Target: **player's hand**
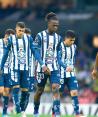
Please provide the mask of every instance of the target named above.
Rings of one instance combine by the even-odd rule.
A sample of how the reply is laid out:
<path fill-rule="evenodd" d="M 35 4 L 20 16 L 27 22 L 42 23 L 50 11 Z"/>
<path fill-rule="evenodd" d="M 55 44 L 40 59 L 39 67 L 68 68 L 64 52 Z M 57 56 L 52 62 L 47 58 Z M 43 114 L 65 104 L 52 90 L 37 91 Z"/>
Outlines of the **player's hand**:
<path fill-rule="evenodd" d="M 43 66 L 42 69 L 45 74 L 50 75 L 51 73 L 48 67 L 47 66 Z"/>
<path fill-rule="evenodd" d="M 1 69 L 0 72 L 0 78 L 2 75 L 3 71 Z"/>
<path fill-rule="evenodd" d="M 66 72 L 72 72 L 73 70 L 73 68 L 69 66 L 66 68 Z"/>
<path fill-rule="evenodd" d="M 92 77 L 94 81 L 96 79 L 98 75 L 97 76 L 98 72 L 97 74 L 98 71 L 95 69 L 93 69 L 92 73 Z"/>

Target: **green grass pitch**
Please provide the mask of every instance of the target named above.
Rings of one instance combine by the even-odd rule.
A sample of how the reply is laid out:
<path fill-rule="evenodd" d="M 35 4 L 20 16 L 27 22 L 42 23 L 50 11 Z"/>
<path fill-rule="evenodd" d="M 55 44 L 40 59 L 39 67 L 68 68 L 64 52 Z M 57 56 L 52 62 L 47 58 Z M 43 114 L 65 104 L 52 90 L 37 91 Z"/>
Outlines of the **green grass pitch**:
<path fill-rule="evenodd" d="M 40 115 L 40 117 L 52 117 L 49 115 Z M 63 117 L 73 117 L 75 116 L 70 116 L 64 115 L 66 116 L 60 116 Z M 8 116 L 11 117 L 17 117 L 19 116 L 13 115 Z M 27 115 L 27 117 L 33 117 L 33 115 Z M 90 117 L 98 117 L 98 116 L 87 116 Z M 1 114 L 0 117 L 2 117 Z"/>

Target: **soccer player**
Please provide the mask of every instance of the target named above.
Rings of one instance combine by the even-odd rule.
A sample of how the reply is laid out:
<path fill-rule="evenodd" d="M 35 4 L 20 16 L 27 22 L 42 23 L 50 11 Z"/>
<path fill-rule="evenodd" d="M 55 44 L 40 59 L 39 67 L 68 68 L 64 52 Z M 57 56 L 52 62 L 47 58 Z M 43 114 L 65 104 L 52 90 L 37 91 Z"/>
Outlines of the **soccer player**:
<path fill-rule="evenodd" d="M 24 22 L 17 22 L 16 27 L 16 34 L 9 37 L 7 46 L 5 48 L 5 52 L 3 56 L 1 64 L 1 72 L 3 68 L 7 57 L 10 50 L 11 48 L 12 50 L 12 54 L 13 54 L 12 58 L 11 71 L 11 77 L 13 89 L 12 92 L 13 90 L 13 97 L 16 108 L 16 110 L 17 114 L 21 116 L 21 112 L 24 112 L 25 110 L 25 104 L 29 94 L 28 90 L 29 88 L 29 65 L 30 49 L 32 49 L 32 41 L 33 41 L 31 36 L 29 36 L 24 33 L 25 31 L 25 26 Z M 19 98 L 19 88 L 21 88 L 21 98 Z M 23 116 L 24 117 L 24 113 Z"/>
<path fill-rule="evenodd" d="M 34 57 L 31 51 L 30 62 L 29 71 L 30 69 L 29 74 L 29 82 L 30 83 L 29 86 L 30 84 L 29 89 L 30 92 L 33 91 L 35 78 L 35 68 L 36 62 Z M 30 28 L 25 28 L 25 33 L 29 36 L 31 36 L 31 32 Z"/>
<path fill-rule="evenodd" d="M 70 30 L 68 30 L 65 35 L 65 37 L 63 41 L 58 45 L 58 62 L 60 66 L 60 77 L 61 75 L 60 84 L 61 82 L 60 92 L 63 92 L 64 91 L 64 87 L 66 84 L 70 92 L 70 94 L 72 98 L 72 102 L 74 109 L 75 114 L 76 116 L 74 117 L 80 117 L 79 109 L 78 94 L 78 83 L 76 78 L 74 64 L 75 66 L 76 50 L 76 45 L 74 43 L 76 38 L 75 33 L 74 31 Z"/>
<path fill-rule="evenodd" d="M 96 79 L 98 76 L 98 54 L 97 52 L 96 57 L 95 64 L 93 69 L 92 74 L 93 77 L 91 78 Z"/>
<path fill-rule="evenodd" d="M 53 99 L 53 108 L 54 112 L 52 116 L 59 117 L 60 117 L 60 100 L 59 91 L 60 75 L 58 70 L 57 55 L 57 46 L 61 39 L 61 37 L 56 33 L 57 29 L 58 31 L 59 21 L 55 13 L 52 12 L 46 15 L 47 26 L 47 29 L 38 33 L 35 39 L 34 44 L 34 48 L 35 48 L 34 52 L 35 58 L 38 62 L 37 68 L 36 72 L 37 71 L 38 86 L 34 96 L 34 117 L 39 117 L 39 110 L 40 100 L 41 96 L 44 91 L 44 88 L 48 78 L 50 79 L 51 87 L 52 87 Z"/>
<path fill-rule="evenodd" d="M 2 117 L 6 117 L 5 116 L 7 117 L 7 111 L 9 98 L 10 84 L 10 76 L 11 78 L 10 69 L 10 63 L 11 65 L 10 61 L 11 63 L 10 52 L 9 55 L 6 61 L 4 68 L 2 77 L 0 79 L 0 91 L 2 92 L 3 96 L 3 112 Z M 6 46 L 8 38 L 11 34 L 15 34 L 15 31 L 12 29 L 8 29 L 5 31 L 5 35 L 3 39 L 0 39 L 0 62 L 1 64 L 2 57 L 4 53 L 4 46 Z"/>

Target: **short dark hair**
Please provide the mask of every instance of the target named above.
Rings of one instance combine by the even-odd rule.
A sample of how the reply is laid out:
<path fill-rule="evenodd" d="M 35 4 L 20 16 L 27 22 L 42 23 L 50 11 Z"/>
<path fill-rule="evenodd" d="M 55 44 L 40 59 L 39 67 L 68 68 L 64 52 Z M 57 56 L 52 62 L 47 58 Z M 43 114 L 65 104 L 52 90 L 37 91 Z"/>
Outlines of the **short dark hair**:
<path fill-rule="evenodd" d="M 45 21 L 49 22 L 51 20 L 58 20 L 57 15 L 55 13 L 52 12 L 48 13 L 45 17 Z"/>
<path fill-rule="evenodd" d="M 12 29 L 6 29 L 5 32 L 5 34 L 10 35 L 11 34 L 15 34 L 15 31 Z"/>
<path fill-rule="evenodd" d="M 25 33 L 27 33 L 31 34 L 31 29 L 29 28 L 25 28 Z"/>
<path fill-rule="evenodd" d="M 70 38 L 68 37 L 75 38 L 76 36 L 76 35 L 74 31 L 72 30 L 67 30 L 65 34 L 65 37 Z"/>
<path fill-rule="evenodd" d="M 16 28 L 17 26 L 21 28 L 25 28 L 26 27 L 24 22 L 17 22 L 16 24 Z"/>

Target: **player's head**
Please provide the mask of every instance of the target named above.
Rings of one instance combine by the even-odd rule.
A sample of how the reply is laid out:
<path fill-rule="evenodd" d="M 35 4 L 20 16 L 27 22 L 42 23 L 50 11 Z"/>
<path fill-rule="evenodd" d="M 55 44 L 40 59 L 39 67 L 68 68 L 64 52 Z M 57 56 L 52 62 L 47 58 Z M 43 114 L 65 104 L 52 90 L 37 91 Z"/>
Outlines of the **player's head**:
<path fill-rule="evenodd" d="M 15 33 L 16 32 L 12 29 L 6 29 L 5 32 L 4 38 L 8 38 L 10 35 L 14 35 Z"/>
<path fill-rule="evenodd" d="M 23 35 L 25 31 L 25 29 L 26 27 L 24 22 L 17 22 L 16 25 L 16 33 L 17 37 L 21 38 Z"/>
<path fill-rule="evenodd" d="M 48 26 L 48 31 L 51 33 L 56 32 L 58 30 L 59 22 L 59 21 L 56 14 L 52 12 L 51 12 L 47 14 L 45 18 L 46 22 L 47 20 Z"/>
<path fill-rule="evenodd" d="M 75 42 L 76 36 L 75 32 L 72 30 L 68 30 L 67 32 L 66 30 L 64 41 L 66 44 L 66 45 L 70 46 Z"/>
<path fill-rule="evenodd" d="M 25 32 L 27 35 L 31 35 L 31 31 L 30 28 L 25 28 Z"/>

